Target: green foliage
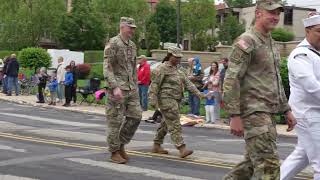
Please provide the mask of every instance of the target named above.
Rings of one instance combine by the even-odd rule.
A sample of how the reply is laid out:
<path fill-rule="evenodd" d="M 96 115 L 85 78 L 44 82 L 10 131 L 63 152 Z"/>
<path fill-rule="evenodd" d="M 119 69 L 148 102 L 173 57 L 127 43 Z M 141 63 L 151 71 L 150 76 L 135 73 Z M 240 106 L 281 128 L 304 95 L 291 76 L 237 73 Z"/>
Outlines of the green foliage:
<path fill-rule="evenodd" d="M 151 17 L 151 21 L 157 24 L 158 30 L 160 34 L 160 41 L 163 42 L 170 42 L 175 43 L 176 41 L 176 36 L 177 32 L 176 25 L 176 13 L 175 6 L 168 1 L 170 0 L 160 0 L 156 7 L 156 11 L 154 15 Z"/>
<path fill-rule="evenodd" d="M 219 30 L 218 34 L 219 36 L 219 40 L 225 44 L 230 45 L 232 44 L 235 39 L 245 31 L 245 29 L 244 24 L 239 23 L 239 22 L 236 16 L 228 16 L 223 24 L 219 26 Z"/>
<path fill-rule="evenodd" d="M 19 53 L 19 51 L 12 51 L 2 50 L 4 51 L 0 51 L 0 59 L 4 59 L 4 57 L 7 57 L 11 55 L 11 54 L 15 54 L 18 55 Z"/>
<path fill-rule="evenodd" d="M 203 51 L 208 50 L 208 48 L 213 39 L 212 36 L 210 36 L 203 32 L 203 33 L 198 34 L 195 39 L 191 41 L 192 46 L 191 47 L 192 50 L 197 51 Z"/>
<path fill-rule="evenodd" d="M 97 12 L 97 17 L 102 18 L 103 25 L 106 30 L 107 34 L 107 39 L 117 35 L 119 32 L 119 24 L 120 18 L 124 16 L 127 17 L 131 17 L 135 19 L 137 27 L 134 39 L 135 42 L 138 46 L 139 44 L 138 42 L 140 33 L 138 33 L 143 31 L 145 22 L 145 18 L 148 17 L 149 11 L 148 3 L 144 0 L 91 0 L 95 11 Z"/>
<path fill-rule="evenodd" d="M 273 30 L 272 33 L 272 38 L 277 41 L 284 42 L 286 42 L 294 40 L 294 33 L 290 32 L 283 28 L 277 28 Z"/>
<path fill-rule="evenodd" d="M 102 56 L 104 56 L 103 53 L 105 52 L 101 51 L 85 51 L 84 54 L 84 62 L 87 63 L 94 63 L 103 62 L 104 57 Z"/>
<path fill-rule="evenodd" d="M 146 29 L 146 36 L 145 34 L 146 43 L 147 53 L 151 55 L 150 50 L 154 49 L 158 49 L 160 44 L 160 33 L 158 32 L 158 28 L 156 24 L 153 22 L 151 22 L 147 24 Z"/>
<path fill-rule="evenodd" d="M 186 3 L 182 3 L 182 10 L 181 14 L 182 20 L 182 25 L 184 33 L 190 33 L 192 38 L 192 40 L 194 40 L 198 34 L 206 32 L 210 29 L 214 29 L 215 25 L 216 21 L 215 23 L 216 18 L 212 18 L 212 17 L 216 17 L 216 12 L 214 4 L 214 1 L 210 0 L 190 0 Z"/>
<path fill-rule="evenodd" d="M 59 36 L 60 41 L 64 47 L 73 50 L 94 50 L 103 49 L 105 41 L 105 30 L 102 24 L 102 21 L 96 14 L 93 10 L 91 0 L 73 0 L 72 4 L 73 6 L 70 14 L 64 16 L 60 25 L 61 32 Z"/>
<path fill-rule="evenodd" d="M 59 30 L 59 26 L 62 16 L 66 13 L 65 0 L 0 0 L 0 10 L 1 14 L 0 23 L 0 49 L 13 50 L 19 50 L 26 47 L 38 46 L 42 38 L 49 38 L 55 40 L 57 36 Z"/>
<path fill-rule="evenodd" d="M 281 60 L 280 65 L 280 73 L 282 82 L 287 98 L 289 98 L 290 92 L 289 80 L 288 75 L 288 71 L 287 62 L 288 62 L 286 58 L 285 58 Z"/>
<path fill-rule="evenodd" d="M 226 4 L 230 7 L 247 7 L 253 4 L 253 1 L 251 0 L 225 0 Z"/>
<path fill-rule="evenodd" d="M 19 54 L 18 59 L 20 63 L 21 66 L 25 68 L 33 68 L 35 71 L 37 68 L 44 67 L 48 68 L 51 64 L 51 58 L 49 54 L 44 49 L 40 48 L 25 48 L 24 50 L 23 48 Z"/>
<path fill-rule="evenodd" d="M 90 73 L 89 78 L 98 78 L 102 80 L 104 79 L 103 70 L 103 65 L 101 64 L 93 64 L 91 65 L 91 69 Z"/>

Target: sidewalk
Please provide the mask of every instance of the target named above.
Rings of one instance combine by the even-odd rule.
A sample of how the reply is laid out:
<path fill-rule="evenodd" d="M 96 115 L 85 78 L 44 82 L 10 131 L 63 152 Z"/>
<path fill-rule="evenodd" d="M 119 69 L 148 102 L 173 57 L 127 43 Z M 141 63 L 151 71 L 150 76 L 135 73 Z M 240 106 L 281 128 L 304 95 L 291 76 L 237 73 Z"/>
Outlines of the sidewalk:
<path fill-rule="evenodd" d="M 60 110 L 78 112 L 84 113 L 101 115 L 105 115 L 105 107 L 103 106 L 94 104 L 88 105 L 84 103 L 81 105 L 77 104 L 73 104 L 73 105 L 69 107 L 65 107 L 60 104 L 55 105 L 57 106 L 50 106 L 46 104 L 40 104 L 36 103 L 36 97 L 34 96 L 5 96 L 4 94 L 0 93 L 0 100 L 16 103 L 21 104 L 26 104 L 39 107 L 48 108 L 52 108 Z M 193 127 L 201 128 L 205 128 L 220 129 L 224 130 L 229 131 L 229 126 L 228 126 L 221 121 L 222 122 L 218 122 L 215 124 L 198 124 Z M 277 125 L 277 131 L 279 135 L 285 136 L 296 137 L 296 133 L 294 131 L 290 132 L 286 131 L 287 126 L 285 125 Z M 144 120 L 153 115 L 153 111 L 144 111 L 142 115 L 142 119 Z"/>

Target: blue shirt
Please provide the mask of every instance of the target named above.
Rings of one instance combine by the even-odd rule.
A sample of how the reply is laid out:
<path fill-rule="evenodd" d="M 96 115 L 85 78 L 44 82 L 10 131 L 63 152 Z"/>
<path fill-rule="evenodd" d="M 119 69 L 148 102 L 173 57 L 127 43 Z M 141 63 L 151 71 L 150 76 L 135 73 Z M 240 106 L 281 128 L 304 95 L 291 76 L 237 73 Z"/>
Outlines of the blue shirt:
<path fill-rule="evenodd" d="M 214 98 L 209 98 L 211 99 L 207 98 L 206 97 L 206 101 L 205 105 L 215 105 L 215 101 Z M 203 92 L 204 94 L 208 94 L 209 91 L 208 90 L 204 90 Z"/>
<path fill-rule="evenodd" d="M 73 76 L 72 72 L 69 72 L 65 73 L 65 79 L 64 84 L 69 86 L 70 85 L 74 84 L 73 83 Z"/>
<path fill-rule="evenodd" d="M 56 79 L 54 80 L 50 82 L 49 81 L 48 87 L 50 92 L 54 92 L 57 91 L 58 82 Z"/>

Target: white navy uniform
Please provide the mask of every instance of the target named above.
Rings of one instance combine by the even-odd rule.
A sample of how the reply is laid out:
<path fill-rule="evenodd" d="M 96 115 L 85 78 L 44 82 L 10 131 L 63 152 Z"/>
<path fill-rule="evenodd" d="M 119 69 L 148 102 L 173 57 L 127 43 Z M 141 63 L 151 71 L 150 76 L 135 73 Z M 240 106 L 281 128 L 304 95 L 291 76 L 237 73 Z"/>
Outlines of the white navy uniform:
<path fill-rule="evenodd" d="M 298 142 L 294 151 L 286 159 L 281 166 L 281 180 L 289 180 L 310 164 L 314 170 L 314 180 L 320 180 L 320 52 L 313 48 L 305 38 L 291 53 L 288 60 L 288 64 L 290 87 L 291 95 L 290 93 L 289 104 L 293 113 L 297 120 L 297 125 L 294 127 L 298 138 Z"/>

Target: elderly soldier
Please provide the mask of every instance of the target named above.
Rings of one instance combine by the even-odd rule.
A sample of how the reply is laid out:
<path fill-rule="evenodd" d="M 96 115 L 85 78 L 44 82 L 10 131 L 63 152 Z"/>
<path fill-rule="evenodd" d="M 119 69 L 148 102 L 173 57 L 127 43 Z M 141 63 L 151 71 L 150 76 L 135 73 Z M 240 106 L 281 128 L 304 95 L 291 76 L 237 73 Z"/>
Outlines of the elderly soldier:
<path fill-rule="evenodd" d="M 125 144 L 129 143 L 138 127 L 141 121 L 142 113 L 139 102 L 139 98 L 137 86 L 136 57 L 136 45 L 130 40 L 133 36 L 136 26 L 133 18 L 122 17 L 120 21 L 120 34 L 110 39 L 105 48 L 104 53 L 104 75 L 107 85 L 109 94 L 106 112 L 108 123 L 108 134 L 107 141 L 109 145 L 109 151 L 112 153 L 110 161 L 121 164 L 128 162 L 128 156 L 126 153 L 124 148 Z"/>
<path fill-rule="evenodd" d="M 157 130 L 154 141 L 152 152 L 157 153 L 164 154 L 168 154 L 168 151 L 162 148 L 160 144 L 163 144 L 164 138 L 168 131 L 170 132 L 172 141 L 180 153 L 181 158 L 187 157 L 193 153 L 193 151 L 187 149 L 182 136 L 182 128 L 181 128 L 179 112 L 180 108 L 180 103 L 183 97 L 184 90 L 184 86 L 190 91 L 195 94 L 199 97 L 205 97 L 197 89 L 181 70 L 178 70 L 178 66 L 180 62 L 182 56 L 180 48 L 174 47 L 169 47 L 167 55 L 164 59 L 162 64 L 158 66 L 155 72 L 155 77 L 152 82 L 150 88 L 149 95 L 150 101 L 150 105 L 154 107 L 159 107 L 164 119 Z"/>
<path fill-rule="evenodd" d="M 320 73 L 319 69 L 320 65 L 320 15 L 315 15 L 303 20 L 306 33 L 306 39 L 299 44 L 295 50 L 290 55 L 288 61 L 289 77 L 290 81 L 291 93 L 289 103 L 292 108 L 294 116 L 297 118 L 297 125 L 295 128 L 298 138 L 298 142 L 295 149 L 284 162 L 281 166 L 281 179 L 286 180 L 292 179 L 296 174 L 310 164 L 311 164 L 314 170 L 314 180 L 320 180 L 320 152 L 319 154 L 320 146 Z"/>
<path fill-rule="evenodd" d="M 226 78 L 224 84 L 224 91 L 225 109 L 231 116 L 230 128 L 232 134 L 239 136 L 244 136 L 246 145 L 245 159 L 240 164 L 236 165 L 232 171 L 223 178 L 229 180 L 269 179 L 276 180 L 280 178 L 280 164 L 276 144 L 276 132 L 274 115 L 280 113 L 286 115 L 288 122 L 288 131 L 292 130 L 295 124 L 295 120 L 287 103 L 281 80 L 279 67 L 280 55 L 272 38 L 270 32 L 279 23 L 279 17 L 282 7 L 280 0 L 261 0 L 257 2 L 255 14 L 255 22 L 253 27 L 242 35 L 236 40 L 231 54 L 229 68 L 226 73 Z"/>

